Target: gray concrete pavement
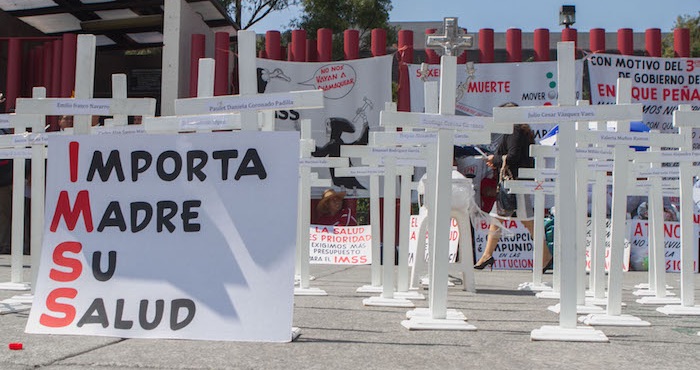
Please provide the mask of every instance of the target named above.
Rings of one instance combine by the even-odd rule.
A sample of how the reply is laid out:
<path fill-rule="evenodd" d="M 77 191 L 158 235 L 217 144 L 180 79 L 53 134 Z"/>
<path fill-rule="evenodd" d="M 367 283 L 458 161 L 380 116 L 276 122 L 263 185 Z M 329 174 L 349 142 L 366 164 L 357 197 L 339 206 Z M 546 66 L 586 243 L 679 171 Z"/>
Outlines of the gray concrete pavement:
<path fill-rule="evenodd" d="M 450 288 L 448 307 L 461 310 L 478 330 L 469 332 L 439 331 L 409 331 L 400 324 L 406 314 L 406 308 L 364 307 L 361 300 L 367 296 L 355 293 L 355 289 L 369 281 L 369 267 L 314 266 L 311 271 L 317 278 L 311 285 L 328 291 L 327 297 L 295 297 L 294 325 L 301 329 L 302 333 L 296 342 L 279 344 L 172 340 L 143 340 L 80 336 L 32 335 L 23 333 L 28 313 L 11 313 L 0 316 L 0 369 L 302 369 L 455 369 L 474 368 L 499 369 L 691 369 L 700 367 L 700 317 L 667 316 L 656 311 L 654 306 L 642 306 L 634 301 L 633 286 L 646 280 L 645 272 L 629 272 L 624 274 L 623 311 L 651 322 L 652 327 L 599 327 L 610 339 L 609 343 L 537 342 L 530 341 L 530 331 L 545 325 L 558 325 L 558 315 L 546 309 L 558 301 L 538 299 L 530 292 L 516 291 L 518 284 L 531 279 L 531 273 L 523 271 L 476 271 L 477 294 L 462 292 L 459 286 Z M 8 281 L 10 272 L 8 256 L 0 256 L 0 282 Z M 15 351 L 7 349 L 10 342 L 22 342 L 25 350 Z M 678 274 L 668 276 L 669 284 L 678 288 Z M 0 291 L 0 300 L 14 296 L 18 292 Z M 427 301 L 414 301 L 418 307 L 427 307 Z M 696 274 L 696 287 L 700 285 Z"/>

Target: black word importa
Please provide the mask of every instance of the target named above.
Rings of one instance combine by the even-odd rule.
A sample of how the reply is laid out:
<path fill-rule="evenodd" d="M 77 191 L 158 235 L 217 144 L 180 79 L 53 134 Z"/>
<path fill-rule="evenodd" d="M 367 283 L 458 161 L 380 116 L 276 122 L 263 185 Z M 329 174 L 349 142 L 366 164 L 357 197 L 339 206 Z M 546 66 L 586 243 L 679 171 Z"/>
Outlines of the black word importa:
<path fill-rule="evenodd" d="M 210 153 L 202 150 L 190 150 L 184 156 L 177 152 L 170 150 L 162 152 L 155 158 L 150 152 L 138 150 L 130 153 L 128 161 L 132 181 L 137 182 L 140 174 L 154 169 L 161 180 L 171 182 L 185 173 L 188 181 L 193 181 L 195 177 L 200 181 L 204 181 L 210 175 L 220 177 L 221 180 L 228 180 L 230 171 L 237 169 L 233 177 L 236 181 L 245 176 L 256 176 L 263 181 L 267 176 L 266 169 L 256 149 L 250 147 L 239 160 L 239 151 L 234 149 L 214 151 Z M 111 150 L 105 162 L 103 152 L 99 151 L 94 151 L 87 175 L 87 181 L 92 181 L 97 173 L 102 182 L 107 182 L 113 172 L 121 183 L 125 180 L 125 174 L 121 156 L 119 150 Z"/>

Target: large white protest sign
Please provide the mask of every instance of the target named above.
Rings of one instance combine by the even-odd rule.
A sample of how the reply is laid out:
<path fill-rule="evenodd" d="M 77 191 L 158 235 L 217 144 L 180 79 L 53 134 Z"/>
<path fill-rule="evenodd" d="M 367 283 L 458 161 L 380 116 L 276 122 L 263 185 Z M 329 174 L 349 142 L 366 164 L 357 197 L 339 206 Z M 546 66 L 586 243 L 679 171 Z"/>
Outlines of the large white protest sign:
<path fill-rule="evenodd" d="M 28 333 L 96 335 L 130 338 L 176 338 L 210 340 L 291 341 L 299 140 L 298 133 L 236 132 L 230 133 L 174 135 L 133 135 L 127 140 L 116 140 L 110 135 L 59 136 L 49 138 L 49 155 L 45 237 L 34 302 L 27 326 Z"/>
<path fill-rule="evenodd" d="M 587 59 L 591 88 L 591 104 L 614 104 L 616 93 L 616 81 L 618 77 L 626 77 L 632 79 L 632 103 L 644 103 L 643 114 L 643 120 L 650 128 L 664 132 L 675 132 L 672 120 L 672 114 L 677 109 L 679 104 L 692 104 L 694 110 L 700 109 L 700 58 L 659 58 L 605 54 L 592 54 Z M 694 150 L 700 149 L 700 139 L 694 139 Z"/>
<path fill-rule="evenodd" d="M 358 265 L 371 264 L 372 240 L 370 225 L 350 226 L 311 225 L 309 241 L 310 249 L 309 258 L 311 264 L 331 264 Z"/>
<path fill-rule="evenodd" d="M 629 220 L 630 228 L 631 257 L 630 255 L 631 265 L 634 270 L 647 270 L 649 266 L 649 233 L 647 220 Z M 666 272 L 681 272 L 681 261 L 680 222 L 675 222 L 665 221 L 663 228 L 665 250 Z M 697 243 L 693 249 L 693 261 L 694 271 L 698 271 L 698 250 Z M 700 235 L 700 227 L 698 227 L 697 216 L 695 216 L 694 228 L 695 240 L 697 242 Z"/>
<path fill-rule="evenodd" d="M 546 105 L 554 105 L 558 104 L 557 82 L 557 62 L 529 62 L 527 63 L 491 63 L 458 65 L 457 74 L 457 91 L 455 109 L 457 115 L 482 116 L 491 116 L 493 107 L 499 106 L 507 102 L 513 102 L 521 106 Z M 412 112 L 424 112 L 424 79 L 428 81 L 438 81 L 440 76 L 439 66 L 431 64 L 427 70 L 422 70 L 421 65 L 409 64 L 411 107 Z M 576 61 L 576 99 L 580 98 L 582 89 L 583 61 Z M 555 124 L 533 126 L 537 141 L 547 133 Z"/>
<path fill-rule="evenodd" d="M 258 85 L 258 93 L 274 93 L 292 91 L 322 89 L 324 97 L 324 108 L 315 110 L 278 110 L 275 115 L 275 130 L 299 130 L 300 119 L 312 119 L 312 137 L 318 147 L 313 156 L 340 156 L 340 145 L 367 144 L 367 130 L 379 132 L 379 115 L 385 103 L 391 101 L 392 55 L 386 56 L 325 63 L 290 62 L 265 59 L 257 59 Z M 359 192 L 350 192 L 348 196 L 367 196 L 368 182 L 366 178 L 340 177 L 333 177 L 334 185 L 359 190 Z M 326 179 L 330 175 L 328 169 L 323 169 L 318 172 Z"/>

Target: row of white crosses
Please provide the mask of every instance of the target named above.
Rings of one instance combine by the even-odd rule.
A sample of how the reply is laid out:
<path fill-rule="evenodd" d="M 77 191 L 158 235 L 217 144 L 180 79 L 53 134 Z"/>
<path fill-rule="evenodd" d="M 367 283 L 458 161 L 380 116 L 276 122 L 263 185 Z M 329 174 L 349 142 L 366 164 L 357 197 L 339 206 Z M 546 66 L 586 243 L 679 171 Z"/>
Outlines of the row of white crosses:
<path fill-rule="evenodd" d="M 459 208 L 469 200 L 451 199 L 451 203 L 459 206 L 451 210 L 450 216 L 457 221 L 459 235 L 457 255 L 461 256 L 458 262 L 450 265 L 451 270 L 456 270 L 457 274 L 461 275 L 463 290 L 474 293 L 476 292 L 474 280 L 473 265 L 471 225 L 468 210 Z M 425 259 L 421 258 L 425 255 L 425 249 L 432 249 L 433 244 L 428 248 L 423 238 L 429 226 L 429 221 L 426 216 L 420 219 L 418 227 L 418 241 L 415 256 L 422 256 L 414 259 L 414 263 L 411 272 L 411 286 L 416 288 L 420 284 L 429 285 L 429 277 L 432 270 L 428 271 L 428 278 L 422 278 L 425 267 Z M 491 135 L 489 131 L 479 129 L 470 131 L 460 131 L 454 135 L 455 145 L 491 144 Z M 425 113 L 432 113 L 436 114 L 439 112 L 438 85 L 437 81 L 424 81 L 424 101 Z M 437 133 L 433 132 L 428 133 L 418 133 L 422 139 L 419 143 L 427 146 L 430 151 L 430 157 L 434 158 L 437 141 Z M 452 184 L 458 186 L 472 186 L 471 181 L 465 178 L 460 174 L 456 176 L 453 170 Z M 429 187 L 430 178 L 434 178 L 435 169 L 434 164 L 429 162 L 426 171 L 426 180 L 424 186 Z M 434 201 L 432 192 L 425 192 L 422 208 L 427 209 L 425 205 Z M 427 69 L 427 65 L 423 65 L 422 69 Z M 448 281 L 448 286 L 455 285 Z"/>
<path fill-rule="evenodd" d="M 44 139 L 39 136 L 44 127 L 43 122 L 39 121 L 38 117 L 30 116 L 25 116 L 23 120 L 17 119 L 15 115 L 6 115 L 8 127 L 14 128 L 14 132 L 24 134 L 0 136 L 0 144 L 3 158 L 12 158 L 13 162 L 12 206 L 11 243 L 11 274 L 9 282 L 0 283 L 0 290 L 26 291 L 31 289 L 31 284 L 24 279 L 23 272 L 23 247 L 26 241 L 24 239 L 25 235 L 24 230 L 25 212 L 30 211 L 25 209 L 25 181 L 26 159 L 32 159 L 34 150 L 27 147 L 34 142 Z M 2 313 L 25 310 L 30 308 L 30 304 L 24 296 L 17 296 L 8 300 L 4 300 L 0 309 Z M 33 91 L 35 96 L 45 96 L 45 89 L 36 87 Z M 39 150 L 37 145 L 37 159 L 46 159 L 46 150 Z M 26 134 L 27 128 L 36 129 L 36 134 Z"/>
<path fill-rule="evenodd" d="M 618 266 L 622 261 L 622 249 L 619 245 L 621 240 L 624 236 L 623 227 L 619 227 L 623 219 L 619 214 L 624 215 L 624 204 L 621 200 L 626 198 L 628 185 L 624 182 L 629 181 L 618 174 L 629 174 L 626 170 L 628 159 L 625 155 L 625 148 L 630 145 L 638 145 L 653 142 L 657 145 L 666 147 L 677 146 L 673 143 L 685 143 L 684 147 L 689 147 L 689 136 L 680 139 L 671 135 L 647 134 L 632 134 L 624 133 L 626 128 L 618 126 L 618 132 L 616 137 L 604 132 L 584 132 L 579 134 L 580 142 L 608 143 L 612 141 L 616 144 L 615 171 L 618 175 L 617 181 L 613 180 L 614 188 L 617 189 L 613 207 L 617 209 L 613 217 L 617 222 L 612 221 L 614 225 L 613 238 L 613 245 L 611 263 L 610 285 L 608 303 L 608 312 L 604 315 L 596 314 L 581 318 L 584 322 L 595 325 L 650 325 L 645 322 L 631 316 L 620 314 L 621 276 L 621 271 Z M 641 187 L 646 193 L 650 192 L 650 201 L 655 209 L 650 220 L 650 228 L 656 229 L 654 239 L 662 239 L 654 244 L 663 248 L 663 236 L 662 231 L 663 219 L 659 221 L 661 212 L 660 207 L 662 194 L 669 194 L 669 186 L 668 182 L 662 184 L 657 176 L 669 176 L 671 171 L 653 171 L 647 170 L 638 173 L 634 172 L 631 178 L 633 182 L 639 177 L 656 176 L 652 180 L 652 187 L 646 184 Z M 669 311 L 675 313 L 681 312 L 685 313 L 694 312 L 693 299 L 688 299 L 687 305 L 663 307 L 660 311 Z M 653 248 L 656 258 L 655 265 L 661 271 L 665 271 L 663 255 L 663 249 Z M 629 100 L 629 81 L 622 81 L 622 86 L 618 88 L 620 98 Z M 659 154 L 647 154 L 648 160 L 640 159 L 638 154 L 636 160 L 649 162 L 653 160 L 661 163 L 662 159 Z M 660 272 L 657 276 L 655 283 L 657 289 L 661 288 L 661 299 L 665 290 L 665 283 L 657 277 L 664 274 Z M 684 270 L 688 274 L 693 274 L 692 257 L 683 261 L 690 261 Z M 594 200 L 594 224 L 596 214 L 600 214 L 595 209 L 604 207 L 604 203 Z M 666 162 L 670 161 L 669 155 L 678 155 L 684 158 L 682 154 L 666 154 Z M 580 181 L 577 189 L 583 188 L 580 184 L 585 183 Z M 691 182 L 686 180 L 686 186 L 690 186 Z M 661 191 L 661 185 L 665 185 L 664 192 Z M 578 176 L 582 181 L 587 176 Z M 577 304 L 581 296 L 577 293 Z M 602 180 L 596 183 L 604 186 Z M 692 202 L 687 208 L 692 209 Z M 692 220 L 692 213 L 687 219 Z M 598 190 L 602 195 L 605 192 Z M 641 158 L 646 158 L 643 153 Z M 578 222 L 579 227 L 582 222 Z M 603 244 L 598 241 L 598 245 Z M 682 109 L 679 114 L 683 113 Z M 580 236 L 575 239 L 580 239 Z M 687 161 L 692 159 L 685 159 Z"/>
<path fill-rule="evenodd" d="M 700 306 L 695 305 L 694 278 L 695 267 L 693 254 L 694 242 L 694 205 L 692 188 L 694 175 L 697 175 L 697 170 L 693 168 L 693 162 L 700 162 L 700 153 L 693 151 L 690 141 L 693 127 L 700 127 L 700 113 L 691 110 L 690 106 L 683 105 L 679 110 L 674 112 L 673 120 L 674 126 L 678 128 L 679 134 L 685 138 L 684 144 L 680 151 L 652 151 L 638 154 L 634 161 L 659 163 L 666 162 L 679 162 L 679 180 L 681 208 L 680 213 L 681 247 L 681 270 L 680 305 L 670 304 L 656 309 L 660 312 L 671 315 L 700 315 Z M 658 286 L 654 287 L 658 290 L 663 288 Z M 663 272 L 657 270 L 657 275 Z M 656 263 L 657 269 L 660 264 Z"/>
<path fill-rule="evenodd" d="M 575 107 L 574 43 L 558 43 L 558 106 L 538 107 L 494 108 L 494 123 L 527 123 L 531 124 L 544 123 L 559 123 L 558 146 L 559 146 L 558 167 L 559 176 L 557 180 L 560 191 L 555 194 L 558 213 L 555 228 L 566 230 L 569 235 L 577 235 L 577 228 L 583 226 L 576 223 L 577 198 L 586 194 L 586 189 L 576 188 L 576 166 L 570 164 L 576 163 L 576 141 L 574 127 L 574 122 L 609 121 L 627 121 L 641 119 L 641 106 L 635 106 L 618 101 L 618 105 L 587 107 Z M 560 317 L 559 326 L 546 326 L 532 331 L 531 336 L 532 340 L 599 341 L 608 341 L 607 337 L 600 331 L 577 325 L 577 264 L 581 263 L 576 252 L 576 238 L 568 239 L 560 238 L 557 263 L 560 271 Z M 610 266 L 621 266 L 621 258 L 615 258 L 615 241 L 621 244 L 622 240 L 613 239 L 613 253 Z M 575 196 L 561 194 L 573 188 Z M 617 176 L 621 181 L 624 175 L 618 171 Z M 620 181 L 620 187 L 627 186 Z M 616 217 L 613 221 L 614 229 Z M 618 145 L 621 151 L 623 146 Z"/>
<path fill-rule="evenodd" d="M 239 67 L 240 95 L 213 96 L 214 68 L 214 61 L 210 59 L 201 59 L 199 65 L 198 96 L 194 98 L 175 100 L 175 117 L 161 117 L 143 121 L 148 132 L 196 131 L 201 132 L 230 129 L 248 131 L 274 131 L 274 111 L 282 109 L 314 109 L 323 108 L 323 94 L 321 90 L 280 93 L 258 94 L 256 88 L 255 35 L 254 31 L 238 31 L 239 53 Z M 314 176 L 310 168 L 324 167 L 347 166 L 347 158 L 311 158 L 310 154 L 316 145 L 310 137 L 310 121 L 302 119 L 302 124 L 299 160 L 300 165 L 298 197 L 297 248 L 295 268 L 299 287 L 295 287 L 294 295 L 326 295 L 325 291 L 310 286 L 309 262 L 310 186 L 330 185 Z M 292 328 L 292 340 L 300 334 L 299 328 Z"/>
<path fill-rule="evenodd" d="M 341 146 L 341 157 L 360 157 L 364 166 L 336 170 L 336 176 L 370 176 L 370 208 L 379 210 L 378 177 L 384 176 L 384 204 L 383 253 L 380 249 L 379 238 L 373 236 L 372 255 L 372 284 L 363 286 L 356 290 L 361 293 L 381 293 L 380 297 L 372 297 L 364 300 L 363 304 L 373 306 L 415 307 L 408 299 L 426 299 L 422 294 L 408 291 L 408 262 L 407 258 L 410 208 L 412 184 L 411 180 L 414 170 L 414 166 L 423 160 L 424 154 L 422 148 L 408 147 L 400 148 L 395 146 L 396 140 L 403 135 L 390 127 L 385 127 L 385 132 L 372 133 L 367 146 Z M 396 176 L 401 176 L 400 185 L 399 252 L 398 277 L 394 286 L 395 237 L 396 219 Z M 378 235 L 379 223 L 376 218 L 372 218 L 373 235 Z M 393 103 L 387 103 L 384 111 L 395 111 L 397 106 Z M 377 276 L 377 271 L 381 271 L 381 276 Z"/>
<path fill-rule="evenodd" d="M 20 160 L 14 161 L 13 184 L 13 219 L 11 269 L 11 282 L 0 285 L 0 289 L 19 290 L 27 290 L 35 285 L 40 258 L 44 223 L 45 165 L 47 138 L 44 125 L 46 115 L 69 115 L 74 117 L 73 134 L 90 134 L 91 115 L 109 115 L 114 116 L 112 124 L 125 126 L 127 115 L 153 116 L 155 112 L 155 99 L 148 98 L 134 99 L 126 99 L 126 75 L 113 75 L 113 87 L 114 95 L 112 99 L 93 99 L 95 51 L 96 42 L 94 35 L 79 35 L 77 45 L 75 98 L 46 98 L 46 90 L 43 86 L 33 88 L 32 98 L 17 98 L 16 114 L 11 119 L 16 134 L 0 136 L 0 147 L 14 146 L 15 153 L 12 157 Z M 31 219 L 30 223 L 32 284 L 23 281 L 22 272 L 22 249 L 24 234 L 24 175 L 26 158 L 31 158 Z M 6 300 L 6 304 L 17 304 L 13 309 L 27 309 L 31 303 L 33 294 L 25 294 Z M 28 126 L 33 130 L 31 134 L 24 132 Z M 31 145 L 30 153 L 25 148 Z"/>
<path fill-rule="evenodd" d="M 407 273 L 408 269 L 406 256 L 407 244 L 401 245 L 399 253 L 401 257 L 398 268 L 400 288 L 395 290 L 394 265 L 395 257 L 396 201 L 396 177 L 401 175 L 401 203 L 400 232 L 408 235 L 408 224 L 407 211 L 410 212 L 410 195 L 411 185 L 410 180 L 413 173 L 413 166 L 398 166 L 398 160 L 420 159 L 423 155 L 419 148 L 398 148 L 391 146 L 382 146 L 377 144 L 377 133 L 372 133 L 368 146 L 341 146 L 341 156 L 361 157 L 363 164 L 368 164 L 366 171 L 371 176 L 384 176 L 383 250 L 381 252 L 381 279 L 380 296 L 371 297 L 362 301 L 366 306 L 414 307 L 413 303 L 406 298 L 425 299 L 421 294 L 409 294 L 407 287 L 408 277 Z M 378 288 L 371 286 L 365 286 L 358 289 L 359 292 L 376 292 Z M 349 175 L 354 174 L 360 168 L 348 168 L 340 174 Z M 377 241 L 373 246 L 373 255 L 379 255 L 378 242 L 379 237 L 372 237 Z M 371 197 L 370 207 L 378 206 L 378 199 Z M 380 260 L 373 257 L 372 266 L 379 266 Z M 372 219 L 372 226 L 379 225 L 378 219 Z M 393 103 L 389 103 L 387 110 L 395 110 Z M 385 132 L 389 135 L 395 135 L 395 132 Z M 370 183 L 370 192 L 372 192 L 372 183 Z"/>
<path fill-rule="evenodd" d="M 629 167 L 630 153 L 629 145 L 648 144 L 653 141 L 662 145 L 670 145 L 671 141 L 676 139 L 671 136 L 655 133 L 629 133 L 629 121 L 617 121 L 617 130 L 614 134 L 603 130 L 579 133 L 580 142 L 584 144 L 598 143 L 605 144 L 614 144 L 613 157 L 613 200 L 611 225 L 610 260 L 608 287 L 607 309 L 605 313 L 594 312 L 578 320 L 590 325 L 643 326 L 649 326 L 649 323 L 631 315 L 625 315 L 621 313 L 622 304 L 621 300 L 622 292 L 622 272 L 624 245 L 624 240 L 626 233 L 626 200 L 632 189 L 636 189 L 638 185 L 636 181 L 637 177 Z M 618 104 L 629 104 L 631 100 L 631 80 L 621 78 L 618 82 L 618 93 L 617 100 Z M 599 244 L 595 250 L 597 258 L 603 249 Z M 597 279 L 603 271 L 598 268 L 595 273 Z M 585 305 L 585 300 L 579 300 L 586 307 L 592 307 Z M 601 212 L 595 216 L 601 217 Z"/>
<path fill-rule="evenodd" d="M 455 131 L 465 130 L 469 131 L 478 130 L 486 131 L 489 119 L 478 117 L 455 117 L 456 63 L 455 53 L 472 44 L 472 38 L 463 34 L 457 23 L 457 18 L 445 18 L 444 23 L 445 36 L 428 37 L 427 47 L 443 48 L 445 53 L 441 59 L 440 101 L 438 114 L 395 112 L 382 112 L 381 119 L 382 124 L 400 125 L 405 128 L 437 129 L 437 137 L 434 159 L 430 159 L 434 164 L 434 174 L 430 174 L 431 164 L 428 165 L 428 175 L 431 180 L 425 193 L 428 200 L 430 223 L 430 249 L 431 269 L 429 306 L 427 310 L 417 309 L 408 313 L 409 319 L 402 322 L 403 326 L 411 330 L 431 329 L 440 330 L 476 330 L 474 326 L 467 323 L 463 314 L 455 311 L 448 312 L 447 306 L 449 230 L 451 202 L 453 147 Z M 418 253 L 417 261 L 423 256 Z"/>
<path fill-rule="evenodd" d="M 637 285 L 633 295 L 643 296 L 635 301 L 641 304 L 673 304 L 680 303 L 680 299 L 675 294 L 668 291 L 671 287 L 666 285 L 666 266 L 664 232 L 664 214 L 662 197 L 667 196 L 678 197 L 678 180 L 671 185 L 669 179 L 662 182 L 661 177 L 678 179 L 679 173 L 678 167 L 671 167 L 661 168 L 657 166 L 661 163 L 652 163 L 647 164 L 643 163 L 638 169 L 637 176 L 641 178 L 649 178 L 650 185 L 647 190 L 648 200 L 648 255 L 649 259 L 648 268 L 648 282 Z M 661 149 L 651 147 L 652 152 Z M 664 182 L 671 186 L 665 186 Z"/>
<path fill-rule="evenodd" d="M 594 180 L 592 223 L 594 232 L 592 253 L 591 280 L 590 285 L 593 289 L 593 298 L 587 299 L 584 294 L 585 274 L 581 263 L 578 267 L 577 313 L 599 313 L 603 310 L 589 304 L 607 304 L 602 279 L 604 275 L 603 260 L 605 240 L 605 187 L 607 183 L 604 173 L 612 170 L 612 162 L 585 162 L 582 158 L 600 157 L 600 159 L 610 159 L 610 149 L 584 147 L 577 148 L 578 166 L 578 188 L 584 188 L 587 179 Z M 599 131 L 587 132 L 578 132 L 578 144 L 595 143 L 605 144 L 611 141 L 621 145 L 647 145 L 651 142 L 664 147 L 673 146 L 684 141 L 672 135 L 653 133 L 614 133 L 606 132 L 599 121 Z M 660 176 L 677 176 L 677 170 L 669 169 L 646 169 L 631 172 L 629 178 L 630 195 L 649 195 L 651 202 L 661 199 L 661 195 L 670 195 L 673 190 L 668 187 L 678 186 L 673 182 L 660 182 Z M 625 325 L 646 326 L 650 323 L 627 316 L 614 314 L 584 317 L 582 321 L 599 325 Z M 517 190 L 535 190 L 536 195 L 554 188 L 554 183 L 512 181 Z M 558 171 L 551 169 L 523 169 L 523 177 L 534 177 L 557 178 Z M 557 151 L 555 147 L 532 146 L 531 151 L 533 157 L 537 158 L 536 163 L 540 163 L 543 156 L 553 156 Z M 663 219 L 658 220 L 663 210 L 650 211 L 650 228 L 663 227 Z M 557 283 L 558 270 L 555 274 L 555 291 L 542 292 L 537 296 L 544 298 L 559 298 Z M 636 178 L 653 176 L 659 190 L 653 192 L 655 188 L 646 183 L 638 183 Z M 582 260 L 583 252 L 583 235 L 577 235 L 578 255 Z M 583 225 L 585 214 L 579 208 L 577 225 Z M 653 297 L 644 297 L 639 303 L 652 303 Z M 618 90 L 623 97 L 630 92 L 623 87 Z M 595 171 L 590 178 L 586 173 L 589 169 Z M 558 312 L 559 306 L 551 306 L 552 311 Z M 620 292 L 613 290 L 613 295 L 619 296 Z M 668 299 L 654 302 L 673 302 Z M 585 207 L 585 203 L 581 202 L 578 207 Z M 659 260 L 663 264 L 663 254 Z M 663 245 L 663 240 L 656 244 Z M 664 184 L 663 193 L 660 186 Z M 658 233 L 662 240 L 664 235 Z M 586 200 L 584 196 L 578 200 Z"/>
<path fill-rule="evenodd" d="M 382 114 L 381 122 L 386 132 L 372 133 L 370 139 L 370 145 L 361 147 L 353 146 L 342 146 L 341 151 L 342 156 L 361 157 L 368 167 L 353 167 L 335 171 L 338 176 L 352 176 L 365 175 L 385 177 L 384 190 L 385 199 L 395 199 L 395 185 L 391 181 L 397 175 L 401 176 L 401 199 L 399 255 L 404 257 L 399 259 L 397 288 L 394 292 L 393 262 L 394 258 L 394 209 L 392 204 L 386 204 L 384 212 L 384 242 L 385 246 L 383 256 L 382 287 L 366 286 L 359 288 L 357 292 L 382 292 L 381 296 L 367 299 L 362 302 L 366 305 L 414 307 L 407 299 L 424 299 L 423 295 L 409 290 L 408 271 L 408 261 L 405 257 L 408 253 L 408 222 L 410 214 L 410 193 L 412 186 L 410 180 L 414 166 L 428 167 L 428 173 L 434 172 L 432 162 L 424 160 L 428 153 L 434 152 L 437 136 L 436 132 L 415 132 L 405 131 L 397 132 L 395 122 L 407 123 L 404 115 L 395 115 L 396 109 L 394 103 L 387 103 L 387 107 Z M 471 251 L 471 240 L 470 227 L 467 214 L 456 215 L 453 209 L 452 216 L 459 220 L 460 232 L 460 255 L 463 256 L 457 268 L 462 277 L 464 290 L 474 291 Z M 476 133 L 457 135 L 457 140 L 474 143 L 490 141 L 488 132 L 480 131 Z M 425 235 L 425 223 L 421 223 L 419 235 Z M 418 258 L 415 262 L 413 271 L 425 260 Z M 370 194 L 371 204 L 377 204 L 378 200 Z M 418 249 L 416 255 L 423 256 L 422 250 Z M 378 258 L 373 260 L 373 264 L 379 265 Z M 374 253 L 378 252 L 376 243 Z M 374 187 L 370 183 L 370 191 Z"/>
<path fill-rule="evenodd" d="M 210 59 L 200 59 L 197 97 L 175 100 L 175 116 L 155 118 L 143 121 L 148 132 L 190 131 L 203 132 L 232 129 L 245 131 L 274 130 L 274 111 L 282 109 L 317 109 L 323 107 L 323 94 L 321 90 L 278 93 L 258 94 L 256 89 L 255 34 L 250 31 L 242 31 L 238 33 L 239 53 L 240 95 L 213 96 L 214 74 L 214 61 Z M 328 167 L 341 167 L 349 165 L 347 158 L 315 158 L 310 156 L 315 148 L 315 143 L 310 136 L 310 121 L 302 120 L 301 130 L 299 191 L 298 196 L 297 249 L 295 267 L 298 285 L 295 289 L 295 295 L 327 295 L 325 291 L 310 286 L 309 260 L 310 190 L 311 186 L 329 186 L 328 181 L 312 176 L 311 168 Z"/>

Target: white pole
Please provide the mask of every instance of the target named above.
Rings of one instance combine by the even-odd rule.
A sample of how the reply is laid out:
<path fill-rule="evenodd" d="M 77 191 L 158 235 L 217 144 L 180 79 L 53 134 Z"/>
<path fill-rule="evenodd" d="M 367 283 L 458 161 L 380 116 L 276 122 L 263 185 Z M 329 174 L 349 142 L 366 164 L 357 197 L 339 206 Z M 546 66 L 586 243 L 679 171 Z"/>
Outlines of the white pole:
<path fill-rule="evenodd" d="M 680 279 L 681 297 L 681 306 L 686 307 L 695 307 L 694 276 L 695 270 L 693 249 L 695 248 L 694 237 L 694 209 L 695 207 L 693 199 L 693 164 L 690 162 L 680 162 L 680 197 L 681 207 L 680 214 L 681 250 L 681 274 Z M 679 134 L 684 135 L 692 136 L 692 128 L 686 127 L 679 127 Z M 679 110 L 684 111 L 692 109 L 687 105 L 680 105 Z M 692 147 L 682 149 L 690 151 Z"/>
<path fill-rule="evenodd" d="M 401 175 L 400 182 L 401 186 L 400 191 L 401 193 L 400 198 L 399 239 L 399 260 L 398 267 L 397 292 L 409 292 L 409 280 L 408 257 L 409 232 L 411 209 L 411 188 L 412 178 L 411 171 L 406 171 Z"/>
<path fill-rule="evenodd" d="M 383 288 L 381 296 L 386 299 L 394 299 L 394 271 L 395 253 L 396 205 L 396 158 L 390 156 L 385 159 L 384 191 L 383 240 L 383 251 L 382 255 L 383 265 L 383 271 L 382 280 Z"/>
<path fill-rule="evenodd" d="M 76 69 L 75 94 L 75 99 L 89 99 L 93 97 L 95 63 L 96 43 L 96 39 L 94 35 L 86 35 L 78 35 L 77 42 Z M 74 117 L 74 134 L 89 134 L 91 125 L 91 116 L 85 115 L 78 115 Z"/>
<path fill-rule="evenodd" d="M 430 213 L 432 222 L 430 235 L 430 239 L 435 241 L 433 254 L 431 254 L 431 264 L 430 296 L 431 318 L 436 319 L 446 319 L 447 292 L 448 280 L 449 237 L 451 198 L 451 177 L 453 158 L 453 133 L 447 130 L 438 129 L 436 181 L 430 184 L 435 195 L 435 201 L 434 206 Z M 441 58 L 440 103 L 440 115 L 454 115 L 455 104 L 454 97 L 456 86 L 456 57 L 446 55 Z"/>
<path fill-rule="evenodd" d="M 628 171 L 629 166 L 628 153 L 628 146 L 617 144 L 614 148 L 613 187 L 613 196 L 611 220 L 610 264 L 608 272 L 608 296 L 607 315 L 612 316 L 621 315 L 622 275 L 622 270 L 624 247 L 624 240 L 626 228 L 626 211 Z M 631 79 L 618 79 L 617 90 L 617 104 L 631 104 Z M 617 121 L 617 132 L 629 132 L 629 121 Z"/>
<path fill-rule="evenodd" d="M 45 170 L 46 166 L 44 158 L 45 147 L 42 143 L 41 145 L 32 145 L 32 157 L 31 178 L 32 184 L 30 192 L 31 198 L 30 242 L 31 254 L 32 278 L 32 293 L 34 293 L 37 281 L 43 241 L 44 224 L 45 192 Z M 45 132 L 44 120 L 37 120 L 32 123 L 32 130 L 36 133 L 41 133 Z M 46 97 L 46 89 L 43 87 L 34 87 L 32 96 L 39 98 Z"/>
<path fill-rule="evenodd" d="M 569 195 L 565 196 L 560 192 L 564 189 L 576 189 L 576 177 L 575 166 L 568 165 L 576 162 L 576 145 L 574 125 L 570 124 L 560 124 L 558 136 L 559 156 L 557 163 L 560 176 L 557 182 L 560 191 L 558 192 L 559 204 L 556 210 L 557 223 L 560 230 L 566 230 L 567 235 L 577 235 L 576 214 L 577 205 L 575 199 L 581 194 L 577 194 L 573 197 Z M 572 239 L 566 239 L 566 243 L 559 244 L 557 249 L 560 253 L 560 257 L 557 263 L 560 267 L 561 288 L 560 293 L 561 300 L 560 327 L 568 329 L 575 329 L 577 321 L 576 310 L 576 274 L 577 260 L 575 244 Z M 559 92 L 558 101 L 560 106 L 575 106 L 575 98 L 574 47 L 574 43 L 559 43 L 557 52 L 558 58 L 558 76 Z"/>
<path fill-rule="evenodd" d="M 23 248 L 26 241 L 24 240 L 25 218 L 25 212 L 30 211 L 25 208 L 25 158 L 13 158 L 13 165 L 12 204 L 11 245 L 11 286 L 16 286 L 21 290 L 26 290 L 30 287 L 23 283 Z M 17 126 L 14 132 L 19 133 L 20 126 Z M 32 255 L 38 251 L 32 250 Z M 39 265 L 35 265 L 35 269 Z"/>
<path fill-rule="evenodd" d="M 257 86 L 256 57 L 255 53 L 256 47 L 256 32 L 248 30 L 242 30 L 237 32 L 239 57 L 239 77 L 240 95 L 252 95 L 257 94 Z M 256 111 L 241 111 L 242 129 L 251 131 L 258 130 L 258 116 Z"/>

